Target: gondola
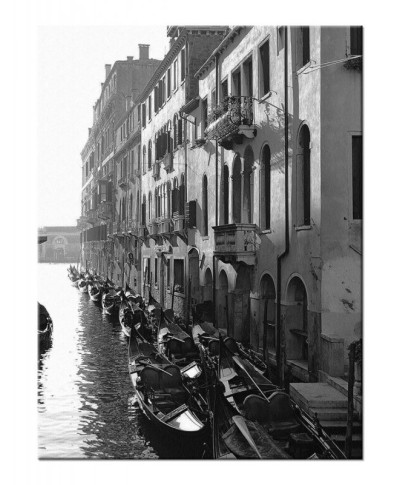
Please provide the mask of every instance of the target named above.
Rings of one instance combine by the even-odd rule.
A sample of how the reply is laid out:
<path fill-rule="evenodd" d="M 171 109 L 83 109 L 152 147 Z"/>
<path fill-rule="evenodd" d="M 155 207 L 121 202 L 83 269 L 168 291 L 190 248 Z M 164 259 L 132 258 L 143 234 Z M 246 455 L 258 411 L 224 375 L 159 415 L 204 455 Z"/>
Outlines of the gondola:
<path fill-rule="evenodd" d="M 183 383 L 180 368 L 173 364 L 163 355 L 157 352 L 156 348 L 141 338 L 137 332 L 133 329 L 129 342 L 129 371 L 131 379 L 139 405 L 146 417 L 158 428 L 161 433 L 180 440 L 187 439 L 191 441 L 203 438 L 206 431 L 206 418 L 196 401 Z"/>
<path fill-rule="evenodd" d="M 47 345 L 51 342 L 51 338 L 53 330 L 53 323 L 51 318 L 46 308 L 38 302 L 38 336 L 39 346 L 43 346 Z"/>
<path fill-rule="evenodd" d="M 161 353 L 165 353 L 171 360 L 179 365 L 185 366 L 194 359 L 199 358 L 198 351 L 191 336 L 189 335 L 178 325 L 173 321 L 173 314 L 172 310 L 167 310 L 162 313 L 158 329 L 157 340 L 158 349 Z"/>
<path fill-rule="evenodd" d="M 90 299 L 95 302 L 101 302 L 102 292 L 98 283 L 97 282 L 93 282 L 88 284 L 88 291 Z"/>
<path fill-rule="evenodd" d="M 81 293 L 88 293 L 87 280 L 83 278 L 82 278 L 78 280 L 78 288 Z"/>
<path fill-rule="evenodd" d="M 105 314 L 111 315 L 118 306 L 119 298 L 113 288 L 106 288 L 102 296 L 102 307 Z"/>
<path fill-rule="evenodd" d="M 123 333 L 128 337 L 130 337 L 132 328 L 135 322 L 134 318 L 134 314 L 130 305 L 127 299 L 122 296 L 122 300 L 120 304 L 119 313 L 119 320 Z"/>

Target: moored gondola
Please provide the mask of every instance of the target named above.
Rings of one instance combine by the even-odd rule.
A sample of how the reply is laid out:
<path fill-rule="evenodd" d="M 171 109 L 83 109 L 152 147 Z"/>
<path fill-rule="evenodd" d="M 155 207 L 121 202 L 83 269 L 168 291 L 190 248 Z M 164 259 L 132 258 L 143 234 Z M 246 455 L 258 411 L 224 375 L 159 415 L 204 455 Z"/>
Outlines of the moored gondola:
<path fill-rule="evenodd" d="M 145 415 L 162 433 L 180 440 L 185 439 L 192 440 L 203 438 L 206 428 L 206 423 L 202 411 L 188 389 L 184 386 L 180 369 L 175 365 L 170 363 L 164 355 L 158 353 L 156 348 L 140 337 L 136 331 L 132 331 L 129 343 L 129 370 L 131 379 L 139 405 Z"/>
<path fill-rule="evenodd" d="M 128 337 L 132 336 L 131 335 L 132 328 L 135 322 L 134 318 L 134 314 L 131 307 L 128 302 L 127 299 L 122 296 L 122 299 L 120 304 L 119 313 L 119 320 L 123 333 Z"/>
<path fill-rule="evenodd" d="M 88 291 L 90 299 L 95 302 L 99 302 L 101 301 L 102 293 L 101 288 L 98 282 L 94 281 L 93 283 L 89 283 L 88 286 Z"/>
<path fill-rule="evenodd" d="M 48 345 L 51 341 L 52 334 L 53 330 L 53 323 L 51 318 L 47 310 L 43 305 L 38 302 L 38 340 L 39 346 L 43 346 Z"/>
<path fill-rule="evenodd" d="M 113 288 L 106 288 L 102 296 L 102 306 L 104 313 L 110 315 L 115 311 L 118 306 L 119 298 Z"/>

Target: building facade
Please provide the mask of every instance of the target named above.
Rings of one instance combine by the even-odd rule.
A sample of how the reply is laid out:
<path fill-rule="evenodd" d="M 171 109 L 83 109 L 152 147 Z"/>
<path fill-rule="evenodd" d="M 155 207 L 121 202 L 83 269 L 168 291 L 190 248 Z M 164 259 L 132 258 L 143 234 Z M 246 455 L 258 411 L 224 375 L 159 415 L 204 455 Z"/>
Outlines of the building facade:
<path fill-rule="evenodd" d="M 196 305 L 203 303 L 203 316 L 264 355 L 282 379 L 311 382 L 345 375 L 347 367 L 347 346 L 361 335 L 362 133 L 362 29 L 350 27 L 246 27 L 172 26 L 167 29 L 171 47 L 163 60 L 157 63 L 137 93 L 122 89 L 124 101 L 102 117 L 96 102 L 95 123 L 83 153 L 82 223 L 94 225 L 83 234 L 83 259 L 121 285 L 127 282 L 146 298 L 151 296 L 189 321 Z M 103 153 L 101 142 L 108 125 L 112 127 L 112 148 L 107 152 L 107 135 Z M 118 60 L 104 82 L 102 94 L 118 68 Z M 102 224 L 98 220 L 104 203 L 104 211 Z M 105 238 L 103 242 L 89 240 L 93 237 Z"/>
<path fill-rule="evenodd" d="M 39 233 L 38 260 L 40 262 L 63 262 L 78 263 L 80 256 L 80 232 L 77 227 L 69 226 L 47 226 L 43 227 L 40 227 L 38 233 Z"/>

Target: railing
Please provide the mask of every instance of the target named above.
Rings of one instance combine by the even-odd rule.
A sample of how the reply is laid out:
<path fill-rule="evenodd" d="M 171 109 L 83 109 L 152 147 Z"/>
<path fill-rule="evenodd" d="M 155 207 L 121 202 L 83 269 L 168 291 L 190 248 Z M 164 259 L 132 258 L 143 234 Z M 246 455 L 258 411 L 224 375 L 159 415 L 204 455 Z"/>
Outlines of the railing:
<path fill-rule="evenodd" d="M 148 228 L 149 236 L 156 236 L 158 233 L 158 222 L 157 220 L 153 220 L 149 223 Z"/>
<path fill-rule="evenodd" d="M 143 225 L 140 225 L 138 228 L 138 237 L 142 239 L 145 239 L 147 237 L 148 233 L 147 227 Z"/>
<path fill-rule="evenodd" d="M 255 228 L 255 224 L 242 224 L 231 224 L 213 227 L 215 236 L 215 246 L 214 253 L 221 255 L 227 254 L 225 255 L 241 256 L 246 259 L 238 258 L 243 260 L 248 259 L 247 256 L 250 257 L 249 264 L 253 261 L 252 257 L 254 257 L 257 249 L 257 237 Z"/>
<path fill-rule="evenodd" d="M 95 223 L 97 221 L 98 217 L 97 218 L 97 213 L 96 209 L 89 209 L 86 214 L 87 218 L 87 222 L 91 224 Z"/>
<path fill-rule="evenodd" d="M 248 96 L 231 96 L 226 98 L 222 103 L 212 108 L 211 112 L 208 118 L 209 125 L 204 132 L 207 139 L 222 139 L 238 131 L 240 126 L 244 125 L 251 126 L 253 123 L 253 98 Z"/>
<path fill-rule="evenodd" d="M 168 219 L 164 219 L 159 222 L 158 233 L 161 234 L 170 234 L 171 232 L 171 221 L 168 217 Z"/>
<path fill-rule="evenodd" d="M 134 219 L 129 219 L 127 223 L 127 231 L 131 234 L 136 236 L 138 233 L 138 228 L 137 221 Z"/>
<path fill-rule="evenodd" d="M 102 219 L 110 219 L 112 216 L 112 212 L 113 206 L 112 202 L 104 201 L 99 204 L 97 211 L 97 216 Z"/>
<path fill-rule="evenodd" d="M 174 232 L 183 232 L 185 227 L 185 216 L 180 214 L 176 212 L 174 213 L 173 214 L 173 226 Z"/>
<path fill-rule="evenodd" d="M 127 179 L 126 174 L 123 174 L 118 180 L 118 186 L 123 189 L 127 187 Z"/>

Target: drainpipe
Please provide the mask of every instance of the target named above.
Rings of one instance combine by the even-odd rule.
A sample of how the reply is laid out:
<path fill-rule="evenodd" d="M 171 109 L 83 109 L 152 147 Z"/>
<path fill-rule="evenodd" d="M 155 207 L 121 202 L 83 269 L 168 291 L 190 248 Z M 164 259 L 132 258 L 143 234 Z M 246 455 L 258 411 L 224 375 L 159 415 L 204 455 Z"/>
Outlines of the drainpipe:
<path fill-rule="evenodd" d="M 218 141 L 216 137 L 215 141 L 216 151 L 215 161 L 216 159 L 215 168 L 215 205 L 216 203 L 215 212 L 215 226 L 218 226 Z M 213 255 L 213 312 L 214 324 L 216 324 L 216 291 L 216 269 L 217 271 L 216 257 L 217 256 Z M 219 82 L 219 73 L 218 64 L 219 56 L 217 53 L 215 57 L 216 73 L 216 104 L 218 104 L 219 96 L 218 90 Z"/>
<path fill-rule="evenodd" d="M 285 157 L 285 247 L 283 252 L 278 255 L 277 260 L 277 370 L 279 385 L 283 388 L 284 380 L 284 357 L 282 345 L 282 340 L 281 336 L 282 332 L 281 311 L 281 300 L 282 296 L 281 287 L 281 273 L 282 259 L 289 253 L 289 218 L 288 195 L 288 160 L 289 156 L 288 151 L 288 38 L 287 31 L 288 27 L 286 25 L 284 37 L 285 45 L 284 70 L 284 123 L 285 127 L 284 131 Z"/>

